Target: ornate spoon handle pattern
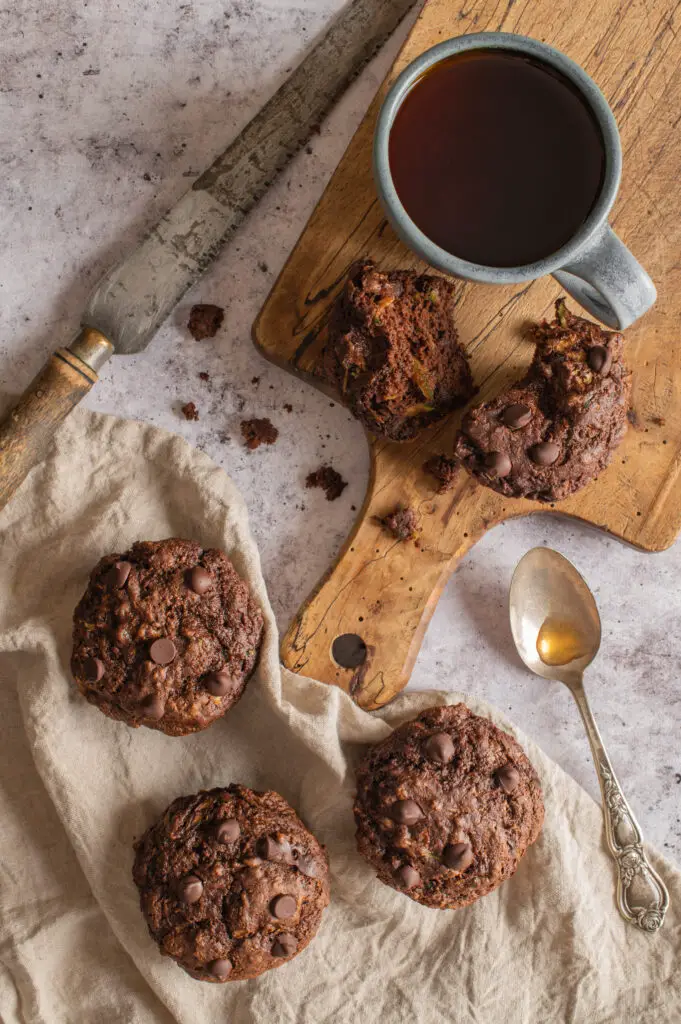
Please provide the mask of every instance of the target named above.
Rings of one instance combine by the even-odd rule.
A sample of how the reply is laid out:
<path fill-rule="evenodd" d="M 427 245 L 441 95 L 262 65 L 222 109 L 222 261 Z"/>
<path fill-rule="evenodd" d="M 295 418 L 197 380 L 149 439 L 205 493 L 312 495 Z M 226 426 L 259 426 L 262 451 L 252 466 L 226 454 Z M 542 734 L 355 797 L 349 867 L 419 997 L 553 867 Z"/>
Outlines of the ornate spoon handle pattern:
<path fill-rule="evenodd" d="M 581 676 L 570 680 L 568 684 L 582 716 L 590 743 L 602 793 L 607 845 L 617 865 L 617 906 L 623 918 L 646 932 L 655 932 L 662 926 L 669 902 L 669 895 L 665 885 L 648 860 L 642 845 L 642 835 L 633 813 L 624 796 L 609 759 L 588 702 Z"/>

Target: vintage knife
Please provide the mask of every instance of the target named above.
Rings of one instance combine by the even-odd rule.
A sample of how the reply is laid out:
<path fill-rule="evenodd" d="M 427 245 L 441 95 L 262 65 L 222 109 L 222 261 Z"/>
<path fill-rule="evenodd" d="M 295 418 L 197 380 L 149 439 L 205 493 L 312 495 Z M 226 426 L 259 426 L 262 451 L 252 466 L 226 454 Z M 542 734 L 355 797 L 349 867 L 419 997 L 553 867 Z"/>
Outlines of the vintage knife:
<path fill-rule="evenodd" d="M 8 501 L 32 467 L 43 458 L 55 429 L 98 380 L 97 371 L 113 354 L 132 354 L 144 349 L 176 303 L 207 267 L 276 176 L 308 138 L 357 73 L 393 31 L 416 0 L 351 0 L 317 45 L 229 147 L 166 214 L 131 255 L 107 274 L 94 291 L 82 317 L 82 329 L 68 348 L 56 351 L 0 426 L 0 510 Z"/>

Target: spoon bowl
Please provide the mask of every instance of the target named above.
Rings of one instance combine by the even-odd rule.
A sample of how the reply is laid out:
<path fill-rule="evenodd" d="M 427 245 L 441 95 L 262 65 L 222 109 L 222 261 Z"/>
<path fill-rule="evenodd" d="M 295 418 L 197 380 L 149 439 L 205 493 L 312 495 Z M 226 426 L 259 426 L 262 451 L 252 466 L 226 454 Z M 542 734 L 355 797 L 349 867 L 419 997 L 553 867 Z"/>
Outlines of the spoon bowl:
<path fill-rule="evenodd" d="M 544 678 L 568 682 L 582 674 L 598 653 L 601 640 L 601 621 L 596 604 L 588 585 L 570 561 L 553 549 L 538 547 L 529 551 L 520 561 L 512 578 L 509 601 L 511 629 L 518 653 L 528 668 Z"/>

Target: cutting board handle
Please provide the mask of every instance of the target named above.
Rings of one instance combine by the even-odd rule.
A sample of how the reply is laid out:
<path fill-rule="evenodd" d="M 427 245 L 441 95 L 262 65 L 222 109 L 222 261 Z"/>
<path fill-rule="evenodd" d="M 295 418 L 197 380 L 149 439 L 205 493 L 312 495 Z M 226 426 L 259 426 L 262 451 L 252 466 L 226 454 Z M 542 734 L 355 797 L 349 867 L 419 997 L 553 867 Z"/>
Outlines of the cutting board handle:
<path fill-rule="evenodd" d="M 374 443 L 371 475 L 365 503 L 336 562 L 304 604 L 283 639 L 280 653 L 283 664 L 293 671 L 342 688 L 365 710 L 376 709 L 394 698 L 407 683 L 429 621 L 454 566 L 489 526 L 503 518 L 499 496 L 476 485 L 463 469 L 457 472 L 452 490 L 439 495 L 436 481 L 422 469 L 423 449 L 417 443 L 409 446 L 413 452 L 409 472 L 404 473 L 404 445 Z M 414 540 L 398 541 L 377 520 L 401 505 L 413 508 L 418 517 L 418 533 Z M 337 645 L 338 637 L 350 638 Z"/>
<path fill-rule="evenodd" d="M 43 459 L 56 429 L 98 380 L 96 371 L 75 352 L 80 351 L 85 355 L 97 355 L 89 361 L 99 366 L 114 349 L 105 337 L 89 328 L 84 328 L 69 349 L 60 348 L 52 355 L 14 407 L 6 415 L 0 424 L 0 510 L 5 506 L 33 467 Z"/>

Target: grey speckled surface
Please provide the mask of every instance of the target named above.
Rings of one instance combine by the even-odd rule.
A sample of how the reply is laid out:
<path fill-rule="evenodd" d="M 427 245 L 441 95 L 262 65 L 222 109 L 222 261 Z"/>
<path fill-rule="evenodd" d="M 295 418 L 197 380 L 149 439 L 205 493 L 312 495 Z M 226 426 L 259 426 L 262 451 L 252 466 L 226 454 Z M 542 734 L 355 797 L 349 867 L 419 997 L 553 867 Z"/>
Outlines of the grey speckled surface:
<path fill-rule="evenodd" d="M 340 6 L 342 0 L 241 0 L 156 3 L 151 0 L 94 0 L 75 6 L 66 0 L 21 0 L 0 10 L 0 128 L 2 247 L 0 282 L 0 390 L 20 391 L 53 347 L 69 341 L 90 286 L 180 194 L 257 110 Z M 363 432 L 342 408 L 262 360 L 250 343 L 250 325 L 404 35 L 404 28 L 380 54 L 253 214 L 213 268 L 175 312 L 144 355 L 111 362 L 87 403 L 93 408 L 143 419 L 177 432 L 209 454 L 235 478 L 246 497 L 275 611 L 283 628 L 343 542 L 366 484 L 368 461 Z M 596 593 L 604 625 L 602 652 L 587 678 L 594 709 L 629 798 L 649 839 L 681 861 L 681 545 L 659 555 L 645 555 L 570 522 L 539 517 L 498 527 L 466 558 L 446 589 L 430 627 L 410 685 L 468 690 L 499 705 L 595 796 L 598 791 L 585 736 L 567 691 L 528 676 L 512 651 L 505 595 L 514 564 L 531 545 L 550 544 L 575 561 Z M 225 306 L 225 323 L 214 342 L 194 343 L 184 328 L 191 303 L 201 300 Z M 276 446 L 248 453 L 240 441 L 237 424 L 244 415 L 269 415 L 282 433 Z M 329 504 L 320 492 L 303 489 L 305 474 L 328 459 L 351 483 L 338 501 Z M 200 421 L 186 423 L 178 410 L 189 399 L 198 405 Z M 208 384 L 197 378 L 200 370 L 211 374 Z"/>

